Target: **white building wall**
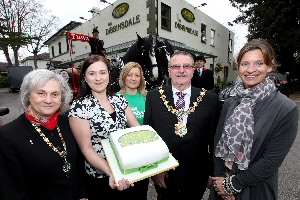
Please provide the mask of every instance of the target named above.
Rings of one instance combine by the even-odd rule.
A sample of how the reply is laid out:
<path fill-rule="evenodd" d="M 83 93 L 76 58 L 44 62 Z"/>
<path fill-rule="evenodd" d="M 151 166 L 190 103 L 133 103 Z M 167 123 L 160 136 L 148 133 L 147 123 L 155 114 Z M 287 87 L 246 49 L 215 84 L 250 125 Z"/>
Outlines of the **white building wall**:
<path fill-rule="evenodd" d="M 61 61 L 64 62 L 70 60 L 69 50 L 68 52 L 67 49 L 67 45 L 68 45 L 66 41 L 66 36 L 62 36 L 49 45 L 49 51 L 51 60 L 57 61 Z M 61 42 L 61 54 L 59 54 L 59 42 Z M 54 47 L 54 57 L 52 51 L 52 47 Z"/>
<path fill-rule="evenodd" d="M 199 10 L 190 4 L 183 0 L 158 0 L 158 27 L 157 29 L 159 38 L 160 37 L 183 43 L 187 46 L 204 53 L 217 56 L 214 61 L 212 57 L 207 59 L 206 67 L 210 69 L 210 65 L 216 65 L 217 62 L 221 62 L 223 66 L 229 66 L 228 80 L 234 80 L 236 75 L 236 71 L 233 71 L 228 58 L 228 54 L 229 32 L 231 40 L 234 40 L 234 33 Z M 137 38 L 136 32 L 142 37 L 148 37 L 147 30 L 149 26 L 149 21 L 147 21 L 147 14 L 149 14 L 149 9 L 145 0 L 128 0 L 125 2 L 129 4 L 129 9 L 125 15 L 119 18 L 113 18 L 112 15 L 114 8 L 125 1 L 119 0 L 102 10 L 92 18 L 87 21 L 70 32 L 92 36 L 93 27 L 98 27 L 99 33 L 99 39 L 104 40 L 104 48 L 108 49 L 110 47 L 138 39 Z M 65 36 L 64 36 L 59 39 L 50 43 L 49 47 L 50 59 L 57 61 L 67 61 L 71 59 L 68 51 L 66 53 L 67 47 Z M 161 2 L 171 7 L 171 31 L 161 29 Z M 90 53 L 90 47 L 87 42 L 73 41 L 73 45 L 75 46 L 75 52 L 72 56 L 73 60 L 76 56 Z M 181 8 L 187 8 L 195 15 L 195 22 L 189 22 L 184 19 L 181 14 Z M 192 34 L 175 27 L 175 23 L 179 23 L 198 32 L 198 35 Z M 130 21 L 132 22 L 130 26 L 109 33 L 109 29 L 119 24 L 125 23 Z M 201 43 L 201 24 L 206 24 L 206 43 Z M 211 46 L 210 40 L 211 36 L 211 29 L 215 30 L 214 46 Z M 61 42 L 62 46 L 62 54 L 58 56 L 58 42 Z M 52 57 L 52 46 L 54 46 L 55 53 L 55 57 Z M 229 58 L 233 59 L 233 52 L 229 52 Z M 75 63 L 75 67 L 76 67 L 82 63 Z M 119 54 L 121 56 L 126 52 Z"/>
<path fill-rule="evenodd" d="M 46 65 L 48 61 L 42 60 L 38 60 L 37 63 L 38 68 L 41 69 L 46 69 L 47 67 L 47 65 Z M 27 60 L 23 62 L 22 62 L 21 66 L 32 66 L 33 69 L 35 69 L 34 62 L 34 60 L 29 59 L 31 60 Z"/>

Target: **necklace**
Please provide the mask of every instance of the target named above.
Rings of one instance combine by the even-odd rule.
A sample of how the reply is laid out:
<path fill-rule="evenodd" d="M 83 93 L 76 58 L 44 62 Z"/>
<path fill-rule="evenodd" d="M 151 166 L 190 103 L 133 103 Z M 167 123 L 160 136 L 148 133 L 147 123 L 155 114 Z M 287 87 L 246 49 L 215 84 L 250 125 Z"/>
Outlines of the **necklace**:
<path fill-rule="evenodd" d="M 32 125 L 35 129 L 40 135 L 47 144 L 51 147 L 53 151 L 59 154 L 63 159 L 63 164 L 64 162 L 63 168 L 63 172 L 67 174 L 71 169 L 71 165 L 66 159 L 67 153 L 66 144 L 64 140 L 60 131 L 60 129 L 57 125 L 57 130 L 61 139 L 64 149 L 65 150 L 60 152 L 49 140 L 41 130 L 36 124 L 32 123 Z"/>
<path fill-rule="evenodd" d="M 193 113 L 202 100 L 203 96 L 205 96 L 206 90 L 204 89 L 201 90 L 196 102 L 193 102 L 193 106 L 186 110 L 182 109 L 177 110 L 177 109 L 169 105 L 169 101 L 166 100 L 166 97 L 162 88 L 163 87 L 159 87 L 159 92 L 161 95 L 160 99 L 161 98 L 165 106 L 167 107 L 168 111 L 176 115 L 178 119 L 178 123 L 176 124 L 175 125 L 175 134 L 180 136 L 181 137 L 182 137 L 187 134 L 187 128 L 185 123 L 183 119 L 186 115 Z"/>

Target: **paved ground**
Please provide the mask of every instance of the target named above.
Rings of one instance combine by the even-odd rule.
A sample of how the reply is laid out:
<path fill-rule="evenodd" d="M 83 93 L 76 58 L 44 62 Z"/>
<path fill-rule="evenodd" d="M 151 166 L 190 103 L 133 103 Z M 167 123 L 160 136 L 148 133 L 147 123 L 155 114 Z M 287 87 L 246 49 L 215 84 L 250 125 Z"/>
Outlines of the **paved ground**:
<path fill-rule="evenodd" d="M 280 169 L 279 178 L 279 196 L 278 200 L 300 200 L 300 164 L 299 160 L 300 156 L 300 138 L 299 133 L 290 151 Z M 9 114 L 1 117 L 3 124 L 5 124 L 13 120 L 22 113 L 18 101 L 19 93 L 10 93 L 7 88 L 0 88 L 0 107 L 7 107 L 11 110 Z M 151 181 L 149 185 L 148 196 L 148 200 L 156 200 L 156 192 Z M 289 97 L 296 102 L 300 110 L 300 92 L 296 92 Z M 204 196 L 202 200 L 207 200 L 209 192 L 207 191 Z M 300 121 L 298 125 L 299 126 L 298 131 L 300 127 Z"/>

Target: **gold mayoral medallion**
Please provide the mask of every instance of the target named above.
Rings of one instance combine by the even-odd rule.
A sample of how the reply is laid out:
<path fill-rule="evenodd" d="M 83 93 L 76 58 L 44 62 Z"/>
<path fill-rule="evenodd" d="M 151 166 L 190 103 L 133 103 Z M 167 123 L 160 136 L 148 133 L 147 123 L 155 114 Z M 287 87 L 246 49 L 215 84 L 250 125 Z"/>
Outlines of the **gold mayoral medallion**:
<path fill-rule="evenodd" d="M 183 119 L 185 115 L 187 115 L 193 113 L 202 100 L 202 99 L 206 92 L 205 88 L 201 90 L 196 102 L 193 102 L 193 106 L 186 110 L 182 109 L 178 110 L 169 105 L 169 101 L 166 100 L 166 97 L 162 88 L 163 87 L 159 87 L 159 92 L 161 95 L 160 99 L 161 98 L 164 104 L 168 110 L 169 111 L 177 116 L 178 120 L 178 122 L 179 123 L 175 124 L 175 134 L 180 136 L 181 137 L 182 137 L 187 134 L 187 128 L 185 123 Z"/>
<path fill-rule="evenodd" d="M 181 137 L 182 137 L 187 134 L 187 129 L 186 125 L 182 119 L 180 122 L 179 120 L 177 124 L 175 124 L 175 134 Z"/>

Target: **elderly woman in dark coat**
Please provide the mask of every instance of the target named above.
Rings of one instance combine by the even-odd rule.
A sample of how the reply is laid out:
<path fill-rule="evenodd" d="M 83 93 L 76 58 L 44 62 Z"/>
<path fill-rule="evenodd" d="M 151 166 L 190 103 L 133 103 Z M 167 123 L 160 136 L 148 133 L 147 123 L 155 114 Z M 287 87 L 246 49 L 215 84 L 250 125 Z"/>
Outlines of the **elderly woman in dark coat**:
<path fill-rule="evenodd" d="M 17 200 L 77 200 L 85 197 L 83 185 L 80 178 L 84 171 L 83 159 L 78 148 L 70 128 L 67 115 L 60 114 L 67 110 L 72 99 L 72 92 L 66 80 L 60 75 L 45 69 L 40 69 L 30 72 L 25 76 L 20 89 L 20 102 L 25 112 L 16 119 L 0 128 L 0 199 L 6 200 L 10 199 Z"/>
<path fill-rule="evenodd" d="M 267 72 L 269 72 L 276 66 L 275 55 L 274 51 L 267 41 L 260 39 L 255 39 L 245 45 L 241 50 L 238 56 L 238 72 L 242 82 L 237 85 L 235 97 L 226 100 L 222 111 L 215 138 L 214 159 L 214 169 L 213 186 L 210 193 L 210 200 L 223 199 L 252 200 L 274 200 L 278 199 L 278 170 L 289 151 L 297 134 L 299 113 L 297 106 L 294 102 L 276 90 L 274 83 L 267 76 Z"/>

